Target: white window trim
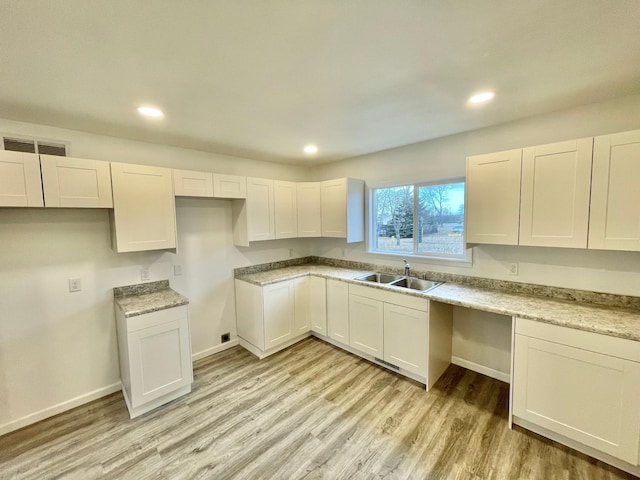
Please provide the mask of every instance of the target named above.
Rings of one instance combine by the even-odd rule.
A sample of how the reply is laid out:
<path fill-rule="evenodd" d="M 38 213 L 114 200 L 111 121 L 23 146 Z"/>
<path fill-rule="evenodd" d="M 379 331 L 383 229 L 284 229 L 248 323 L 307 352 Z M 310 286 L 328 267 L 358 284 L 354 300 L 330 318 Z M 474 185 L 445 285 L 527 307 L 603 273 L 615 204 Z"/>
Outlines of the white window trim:
<path fill-rule="evenodd" d="M 427 253 L 423 254 L 417 253 L 417 223 L 415 220 L 415 212 L 417 212 L 418 197 L 415 190 L 419 187 L 452 183 L 466 183 L 466 177 L 456 177 L 442 180 L 414 183 L 399 184 L 367 185 L 366 205 L 365 206 L 367 212 L 366 219 L 366 236 L 365 240 L 366 246 L 366 256 L 372 258 L 409 258 L 415 261 L 420 262 L 437 265 L 464 267 L 473 267 L 473 248 L 466 248 L 463 256 L 449 257 L 445 255 L 435 255 Z M 373 241 L 373 235 L 372 226 L 375 225 L 373 206 L 373 191 L 377 189 L 397 187 L 411 185 L 414 187 L 414 211 L 413 252 L 385 252 L 372 249 Z M 465 219 L 466 217 L 466 186 L 465 184 Z M 464 233 L 466 241 L 466 228 Z"/>

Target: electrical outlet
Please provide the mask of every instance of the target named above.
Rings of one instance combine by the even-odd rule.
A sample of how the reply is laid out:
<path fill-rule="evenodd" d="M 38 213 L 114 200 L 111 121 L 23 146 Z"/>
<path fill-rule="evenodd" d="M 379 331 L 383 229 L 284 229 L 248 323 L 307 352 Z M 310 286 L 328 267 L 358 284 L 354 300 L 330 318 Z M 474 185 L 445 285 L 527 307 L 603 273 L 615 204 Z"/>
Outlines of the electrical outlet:
<path fill-rule="evenodd" d="M 81 291 L 82 290 L 81 279 L 79 278 L 72 278 L 68 279 L 68 285 L 69 291 L 70 293 L 75 292 Z"/>
<path fill-rule="evenodd" d="M 140 271 L 141 281 L 148 281 L 150 280 L 150 276 L 149 267 L 142 267 Z"/>
<path fill-rule="evenodd" d="M 230 341 L 230 333 L 226 333 L 221 335 L 221 343 L 225 343 Z"/>
<path fill-rule="evenodd" d="M 292 258 L 294 254 L 294 252 L 293 254 L 294 250 L 293 248 L 289 248 L 289 257 Z"/>
<path fill-rule="evenodd" d="M 508 266 L 508 270 L 509 270 L 508 274 L 512 276 L 517 276 L 519 272 L 519 264 L 517 263 L 509 263 Z"/>
<path fill-rule="evenodd" d="M 180 265 L 174 265 L 174 276 L 181 276 L 182 274 L 182 266 Z"/>

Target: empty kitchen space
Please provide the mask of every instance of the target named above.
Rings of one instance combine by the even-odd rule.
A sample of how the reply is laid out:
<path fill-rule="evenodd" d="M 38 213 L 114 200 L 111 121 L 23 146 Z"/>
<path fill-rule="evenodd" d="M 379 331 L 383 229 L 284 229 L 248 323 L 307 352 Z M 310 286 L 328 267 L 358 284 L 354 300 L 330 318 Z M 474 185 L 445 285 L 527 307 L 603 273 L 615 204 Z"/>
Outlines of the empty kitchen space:
<path fill-rule="evenodd" d="M 177 2 L 2 0 L 0 12 L 0 480 L 112 479 L 628 479 L 640 477 L 640 48 L 640 3 L 636 0 L 488 0 L 439 2 L 434 0 L 268 0 Z"/>

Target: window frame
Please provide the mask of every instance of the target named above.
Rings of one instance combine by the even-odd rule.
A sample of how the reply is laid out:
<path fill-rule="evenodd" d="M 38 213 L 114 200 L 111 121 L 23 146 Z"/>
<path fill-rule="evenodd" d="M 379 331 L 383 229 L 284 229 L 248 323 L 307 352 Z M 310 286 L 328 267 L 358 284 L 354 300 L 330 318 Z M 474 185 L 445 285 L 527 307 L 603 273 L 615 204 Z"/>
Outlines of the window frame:
<path fill-rule="evenodd" d="M 367 186 L 367 218 L 366 253 L 370 256 L 375 256 L 409 258 L 435 264 L 463 266 L 471 267 L 473 261 L 472 248 L 466 248 L 466 214 L 467 210 L 466 199 L 466 177 L 454 177 L 446 179 L 412 183 L 387 184 L 371 186 Z M 461 183 L 465 183 L 464 224 L 463 239 L 464 251 L 462 255 L 446 254 L 439 254 L 431 252 L 418 252 L 418 224 L 417 217 L 419 202 L 419 188 L 440 185 Z M 375 234 L 377 203 L 375 191 L 380 189 L 400 187 L 413 186 L 413 233 L 412 252 L 399 252 L 383 251 L 374 249 L 375 241 Z"/>

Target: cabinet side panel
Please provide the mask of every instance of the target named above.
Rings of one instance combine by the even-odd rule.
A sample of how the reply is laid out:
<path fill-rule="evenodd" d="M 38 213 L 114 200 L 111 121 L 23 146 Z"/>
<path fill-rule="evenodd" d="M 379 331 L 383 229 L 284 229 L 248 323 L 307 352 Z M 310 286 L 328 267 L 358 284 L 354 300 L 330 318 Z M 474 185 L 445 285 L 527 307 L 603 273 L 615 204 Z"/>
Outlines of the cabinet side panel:
<path fill-rule="evenodd" d="M 262 350 L 265 350 L 264 337 L 264 318 L 262 288 L 239 280 L 235 280 L 236 310 L 238 336 Z"/>

